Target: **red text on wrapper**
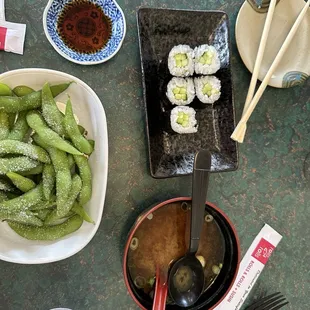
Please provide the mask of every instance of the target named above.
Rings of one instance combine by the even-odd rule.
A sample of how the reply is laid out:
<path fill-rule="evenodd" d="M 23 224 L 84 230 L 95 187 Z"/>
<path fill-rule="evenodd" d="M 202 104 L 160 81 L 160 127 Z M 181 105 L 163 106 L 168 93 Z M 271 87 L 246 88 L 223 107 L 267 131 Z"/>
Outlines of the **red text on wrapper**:
<path fill-rule="evenodd" d="M 3 27 L 0 27 L 0 50 L 4 50 L 5 46 L 6 35 L 7 33 L 7 28 Z"/>
<path fill-rule="evenodd" d="M 263 238 L 262 238 L 252 254 L 253 255 L 251 256 L 255 258 L 263 264 L 265 265 L 268 262 L 269 258 L 276 247 L 272 245 L 272 244 Z"/>

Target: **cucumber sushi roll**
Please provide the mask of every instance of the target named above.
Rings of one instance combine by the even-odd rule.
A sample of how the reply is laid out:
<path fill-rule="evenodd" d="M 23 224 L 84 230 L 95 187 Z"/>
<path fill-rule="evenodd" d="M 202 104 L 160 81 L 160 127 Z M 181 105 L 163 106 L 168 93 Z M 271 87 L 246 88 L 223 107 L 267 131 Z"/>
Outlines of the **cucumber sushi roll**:
<path fill-rule="evenodd" d="M 172 75 L 180 77 L 184 77 L 192 75 L 194 72 L 194 51 L 187 45 L 179 45 L 174 47 L 173 47 L 169 54 L 168 59 L 168 67 L 171 74 Z"/>
<path fill-rule="evenodd" d="M 170 118 L 171 124 L 172 129 L 179 134 L 194 133 L 198 131 L 197 121 L 195 117 L 196 112 L 193 108 L 185 106 L 178 106 L 172 109 Z"/>
<path fill-rule="evenodd" d="M 218 53 L 214 46 L 210 46 L 206 44 L 196 47 L 194 51 L 195 55 L 195 71 L 197 74 L 201 74 L 208 75 L 216 73 L 220 68 L 220 61 Z"/>
<path fill-rule="evenodd" d="M 170 81 L 167 86 L 167 90 L 166 94 L 171 103 L 177 105 L 187 105 L 191 103 L 195 97 L 195 90 L 193 80 L 190 78 L 179 78 L 173 77 Z"/>
<path fill-rule="evenodd" d="M 221 94 L 221 83 L 219 79 L 214 76 L 200 76 L 202 77 L 195 78 L 194 82 L 195 84 L 196 94 L 199 100 L 203 103 L 213 104 L 216 101 L 220 98 Z"/>

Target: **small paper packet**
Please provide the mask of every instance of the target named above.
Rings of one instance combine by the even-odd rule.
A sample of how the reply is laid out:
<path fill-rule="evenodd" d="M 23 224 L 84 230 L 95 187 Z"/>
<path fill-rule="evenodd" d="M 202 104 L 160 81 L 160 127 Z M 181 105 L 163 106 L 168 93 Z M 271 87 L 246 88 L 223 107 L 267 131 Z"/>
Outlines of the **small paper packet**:
<path fill-rule="evenodd" d="M 240 263 L 238 274 L 234 283 L 229 292 L 224 299 L 214 310 L 238 310 L 240 309 L 265 266 L 274 250 L 282 239 L 282 236 L 266 223 L 253 242 Z"/>
<path fill-rule="evenodd" d="M 3 50 L 7 52 L 11 52 L 23 55 L 24 48 L 24 44 L 26 29 L 26 24 L 13 23 L 5 21 L 5 15 L 4 0 L 0 0 L 0 50 Z"/>

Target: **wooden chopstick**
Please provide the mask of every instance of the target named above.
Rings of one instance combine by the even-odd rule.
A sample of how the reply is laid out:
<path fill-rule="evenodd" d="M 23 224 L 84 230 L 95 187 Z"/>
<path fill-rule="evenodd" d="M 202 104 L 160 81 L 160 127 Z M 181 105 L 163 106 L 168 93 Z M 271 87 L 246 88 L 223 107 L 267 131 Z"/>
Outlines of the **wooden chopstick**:
<path fill-rule="evenodd" d="M 268 11 L 261 39 L 258 50 L 256 59 L 252 76 L 244 107 L 242 115 L 244 115 L 246 110 L 248 109 L 249 105 L 253 98 L 256 86 L 259 73 L 262 61 L 264 54 L 267 41 L 269 34 L 272 21 L 275 9 L 277 2 L 277 0 L 271 0 Z M 244 130 L 244 135 L 246 131 L 247 130 Z M 244 136 L 242 139 L 243 140 Z"/>
<path fill-rule="evenodd" d="M 255 95 L 249 105 L 231 136 L 232 139 L 240 143 L 243 142 L 246 129 L 246 124 L 260 99 L 267 86 L 269 81 L 284 55 L 300 25 L 308 10 L 310 4 L 310 0 L 308 0 L 304 7 L 301 11 L 284 42 L 279 51 L 267 73 Z"/>

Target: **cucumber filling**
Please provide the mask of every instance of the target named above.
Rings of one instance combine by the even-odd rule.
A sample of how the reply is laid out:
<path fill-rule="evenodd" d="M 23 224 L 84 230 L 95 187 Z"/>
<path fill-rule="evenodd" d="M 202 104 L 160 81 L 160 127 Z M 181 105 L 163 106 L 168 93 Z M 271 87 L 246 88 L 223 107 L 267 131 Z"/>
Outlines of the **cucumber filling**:
<path fill-rule="evenodd" d="M 184 87 L 175 87 L 172 91 L 175 97 L 175 99 L 180 100 L 187 100 L 187 89 Z"/>
<path fill-rule="evenodd" d="M 189 115 L 183 112 L 178 112 L 178 114 L 177 123 L 183 127 L 188 127 L 189 125 Z"/>
<path fill-rule="evenodd" d="M 208 83 L 206 83 L 203 88 L 202 91 L 204 95 L 208 95 L 209 98 L 211 96 L 219 93 L 219 90 L 218 90 L 214 88 L 212 88 L 212 85 Z"/>
<path fill-rule="evenodd" d="M 176 61 L 176 66 L 180 68 L 183 67 L 187 66 L 188 64 L 188 59 L 186 54 L 179 53 L 179 54 L 174 55 L 175 63 Z"/>
<path fill-rule="evenodd" d="M 211 65 L 213 60 L 214 54 L 213 52 L 209 51 L 205 52 L 204 53 L 199 59 L 199 62 L 205 65 L 205 64 L 210 65 Z"/>

